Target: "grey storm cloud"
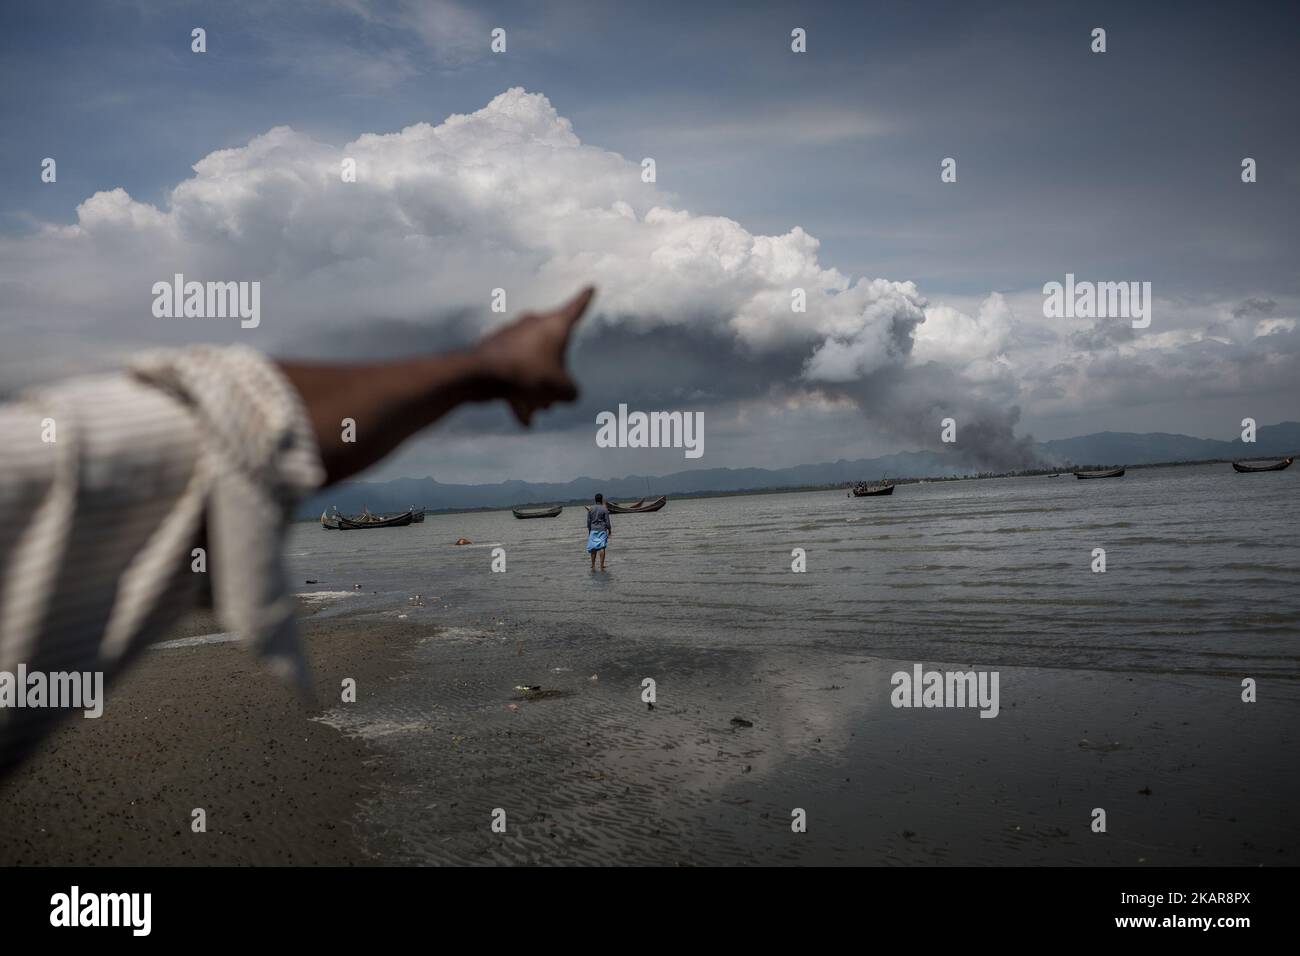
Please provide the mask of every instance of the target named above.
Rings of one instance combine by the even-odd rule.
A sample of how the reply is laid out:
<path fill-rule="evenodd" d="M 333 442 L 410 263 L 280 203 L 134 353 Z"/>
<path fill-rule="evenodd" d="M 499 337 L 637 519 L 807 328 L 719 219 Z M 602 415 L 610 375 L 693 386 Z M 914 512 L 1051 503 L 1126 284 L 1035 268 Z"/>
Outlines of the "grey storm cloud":
<path fill-rule="evenodd" d="M 1256 315 L 1265 317 L 1274 315 L 1277 309 L 1277 303 L 1271 299 L 1250 297 L 1244 300 L 1232 309 L 1232 315 L 1237 318 Z"/>
<path fill-rule="evenodd" d="M 1135 339 L 1136 333 L 1128 320 L 1098 319 L 1088 330 L 1071 333 L 1070 341 L 1073 346 L 1081 351 L 1090 352 L 1112 347 L 1119 344 L 1131 342 Z"/>

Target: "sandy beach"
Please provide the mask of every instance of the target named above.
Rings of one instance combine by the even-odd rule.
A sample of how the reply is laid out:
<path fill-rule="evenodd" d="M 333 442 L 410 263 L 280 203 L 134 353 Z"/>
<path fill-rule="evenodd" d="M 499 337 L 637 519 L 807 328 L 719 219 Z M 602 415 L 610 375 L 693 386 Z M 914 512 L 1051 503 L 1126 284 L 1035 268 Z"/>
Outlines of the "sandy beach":
<path fill-rule="evenodd" d="M 971 709 L 903 710 L 890 705 L 891 673 L 913 666 L 821 646 L 719 647 L 633 642 L 601 634 L 525 634 L 506 621 L 442 628 L 432 607 L 303 619 L 319 703 L 307 706 L 232 641 L 153 649 L 109 694 L 104 719 L 71 719 L 0 793 L 0 865 L 147 864 L 623 863 L 628 864 L 1295 864 L 1298 826 L 1287 810 L 1300 794 L 1293 760 L 1300 695 L 1291 681 L 1265 684 L 1258 704 L 1242 704 L 1238 679 L 1002 667 L 1000 713 L 987 720 Z M 349 676 L 357 681 L 357 702 L 342 703 L 338 689 Z M 191 811 L 206 809 L 207 833 L 191 832 Z M 201 617 L 172 637 L 216 630 Z M 1092 832 L 1093 809 L 1106 809 L 1107 832 Z M 655 680 L 655 707 L 642 700 L 645 678 Z M 790 828 L 796 809 L 806 813 L 806 833 Z M 507 832 L 491 829 L 502 810 Z"/>
<path fill-rule="evenodd" d="M 109 692 L 104 716 L 97 720 L 69 718 L 20 772 L 0 787 L 0 865 L 297 864 L 362 864 L 372 861 L 354 829 L 355 810 L 383 770 L 364 745 L 312 719 L 319 710 L 269 673 L 236 641 L 150 650 Z M 386 639 L 401 640 L 405 635 L 371 627 L 363 634 L 318 626 L 312 630 L 312 671 L 317 690 L 339 682 L 334 675 L 342 671 L 362 682 L 388 679 L 380 650 Z M 209 612 L 198 612 L 181 624 L 170 637 L 183 639 L 217 630 Z M 192 810 L 205 809 L 207 833 L 191 832 Z"/>

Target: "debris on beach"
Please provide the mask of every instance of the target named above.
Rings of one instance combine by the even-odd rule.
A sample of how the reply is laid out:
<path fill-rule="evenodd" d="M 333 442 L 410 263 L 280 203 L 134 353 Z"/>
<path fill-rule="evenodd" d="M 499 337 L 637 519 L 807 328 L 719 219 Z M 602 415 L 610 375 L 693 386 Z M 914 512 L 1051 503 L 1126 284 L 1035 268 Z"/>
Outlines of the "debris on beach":
<path fill-rule="evenodd" d="M 556 689 L 544 689 L 539 685 L 516 685 L 515 690 L 523 694 L 524 698 L 529 701 L 534 701 L 572 696 L 572 691 Z"/>
<path fill-rule="evenodd" d="M 1143 786 L 1145 787 L 1137 791 L 1139 795 L 1149 796 L 1153 793 L 1149 786 Z"/>
<path fill-rule="evenodd" d="M 738 716 L 734 716 L 730 722 L 733 727 L 742 728 L 748 728 L 753 727 L 753 723 L 750 721 Z"/>
<path fill-rule="evenodd" d="M 462 545 L 470 545 L 474 543 L 467 538 L 461 537 L 454 543 L 459 546 Z"/>
<path fill-rule="evenodd" d="M 1094 744 L 1087 737 L 1080 740 L 1078 745 L 1080 749 L 1106 753 L 1115 751 L 1125 749 L 1123 745 L 1118 742 L 1113 741 L 1109 743 Z"/>

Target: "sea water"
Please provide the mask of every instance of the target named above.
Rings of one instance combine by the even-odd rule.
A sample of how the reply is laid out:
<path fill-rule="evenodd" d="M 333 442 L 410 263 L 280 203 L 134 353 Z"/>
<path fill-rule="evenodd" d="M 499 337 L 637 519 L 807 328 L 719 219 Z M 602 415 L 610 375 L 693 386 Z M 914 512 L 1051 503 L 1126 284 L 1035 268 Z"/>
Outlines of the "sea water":
<path fill-rule="evenodd" d="M 299 591 L 357 591 L 336 610 L 398 610 L 419 595 L 451 627 L 508 619 L 520 629 L 598 629 L 623 638 L 713 647 L 750 644 L 814 645 L 907 659 L 1130 671 L 1296 677 L 1300 670 L 1300 524 L 1295 507 L 1300 470 L 1241 476 L 1222 464 L 1133 469 L 1120 479 L 1078 481 L 1070 475 L 903 484 L 887 497 L 850 498 L 841 490 L 675 500 L 655 514 L 615 515 L 605 575 L 590 572 L 583 507 L 569 505 L 557 519 L 518 520 L 506 511 L 436 515 L 408 528 L 334 532 L 307 522 L 293 526 L 287 543 L 293 584 Z M 805 571 L 797 572 L 796 549 L 803 549 Z"/>

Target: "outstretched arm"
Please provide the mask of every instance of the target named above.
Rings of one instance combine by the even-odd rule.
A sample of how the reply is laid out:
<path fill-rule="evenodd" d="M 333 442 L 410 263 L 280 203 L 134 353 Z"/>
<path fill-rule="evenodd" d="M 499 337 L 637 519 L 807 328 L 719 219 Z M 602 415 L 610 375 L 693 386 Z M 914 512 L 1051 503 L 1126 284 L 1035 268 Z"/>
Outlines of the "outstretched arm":
<path fill-rule="evenodd" d="M 565 367 L 565 351 L 572 332 L 595 293 L 589 286 L 564 305 L 550 312 L 527 314 L 465 351 L 388 363 L 361 365 L 313 365 L 280 362 L 281 370 L 302 396 L 312 423 L 329 484 L 343 480 L 383 458 L 407 438 L 431 424 L 462 403 L 508 400 L 518 420 L 527 427 L 534 413 L 558 401 L 573 401 L 578 391 Z M 342 422 L 346 417 L 355 420 L 355 442 L 342 441 Z"/>
<path fill-rule="evenodd" d="M 280 364 L 280 376 L 253 350 L 205 347 L 146 354 L 120 375 L 75 379 L 0 405 L 0 613 L 0 674 L 25 665 L 34 672 L 116 673 L 192 604 L 200 585 L 192 546 L 204 532 L 219 618 L 284 672 L 300 678 L 305 674 L 293 630 L 294 605 L 280 556 L 287 500 L 316 488 L 321 469 L 297 438 L 306 426 L 314 433 L 327 483 L 340 481 L 380 459 L 413 434 L 464 402 L 505 399 L 525 426 L 536 411 L 578 395 L 564 365 L 567 341 L 594 293 L 589 288 L 553 312 L 524 316 L 463 353 L 360 366 Z M 66 708 L 0 708 L 0 777 L 17 765 Z M 356 442 L 341 441 L 344 418 L 356 421 Z M 229 469 L 199 467 L 206 456 L 229 462 Z M 103 704 L 101 680 L 87 714 Z M 147 508 L 141 499 L 141 482 L 149 488 Z M 310 422 L 300 421 L 298 397 Z"/>

